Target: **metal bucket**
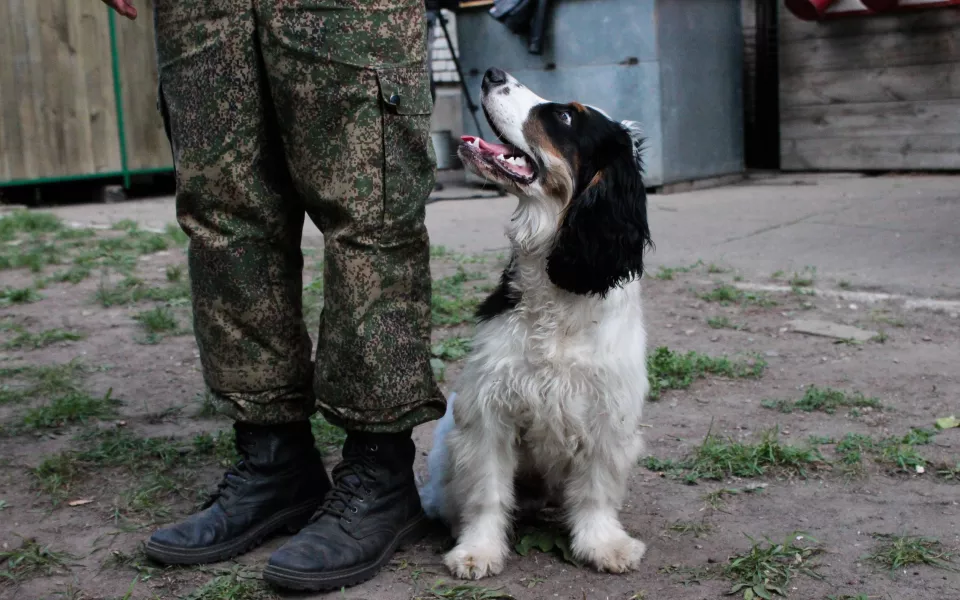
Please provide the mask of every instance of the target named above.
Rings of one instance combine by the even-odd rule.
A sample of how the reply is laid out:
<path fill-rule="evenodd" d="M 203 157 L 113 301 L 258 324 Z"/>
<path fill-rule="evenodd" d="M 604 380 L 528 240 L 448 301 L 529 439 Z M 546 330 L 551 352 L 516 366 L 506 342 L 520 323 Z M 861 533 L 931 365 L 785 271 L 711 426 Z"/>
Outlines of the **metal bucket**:
<path fill-rule="evenodd" d="M 442 130 L 431 132 L 431 136 L 437 160 L 437 168 L 441 170 L 459 168 L 459 160 L 456 154 L 456 147 L 453 141 L 451 131 L 447 130 Z"/>

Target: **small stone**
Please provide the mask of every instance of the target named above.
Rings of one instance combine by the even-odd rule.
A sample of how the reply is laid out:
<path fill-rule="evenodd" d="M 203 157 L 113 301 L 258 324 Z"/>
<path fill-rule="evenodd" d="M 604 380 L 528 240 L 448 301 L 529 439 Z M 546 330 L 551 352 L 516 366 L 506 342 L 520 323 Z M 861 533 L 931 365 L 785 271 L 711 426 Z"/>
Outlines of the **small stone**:
<path fill-rule="evenodd" d="M 924 341 L 928 341 L 926 342 L 932 341 L 932 338 L 929 336 L 923 336 L 922 339 Z"/>
<path fill-rule="evenodd" d="M 778 352 L 776 351 L 767 351 L 763 354 L 767 357 L 778 357 L 780 356 Z"/>
<path fill-rule="evenodd" d="M 684 330 L 684 334 L 688 336 L 690 336 L 694 334 L 696 330 L 694 329 L 687 329 L 689 330 Z"/>
<path fill-rule="evenodd" d="M 858 308 L 859 307 L 855 304 L 851 303 L 849 306 L 850 309 L 853 310 L 857 310 Z"/>
<path fill-rule="evenodd" d="M 711 343 L 712 342 L 716 342 L 720 340 L 720 337 L 718 336 L 714 336 L 710 338 Z"/>
<path fill-rule="evenodd" d="M 870 340 L 879 334 L 876 332 L 831 322 L 818 320 L 796 320 L 786 324 L 794 333 L 798 333 L 829 338 L 865 342 Z"/>

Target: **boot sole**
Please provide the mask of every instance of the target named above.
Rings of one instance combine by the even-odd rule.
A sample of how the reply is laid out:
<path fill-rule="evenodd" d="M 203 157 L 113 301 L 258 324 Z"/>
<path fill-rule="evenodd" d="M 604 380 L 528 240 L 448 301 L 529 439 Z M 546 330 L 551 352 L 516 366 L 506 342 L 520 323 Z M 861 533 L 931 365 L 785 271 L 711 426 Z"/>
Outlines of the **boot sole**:
<path fill-rule="evenodd" d="M 264 580 L 276 586 L 292 590 L 320 592 L 336 590 L 345 587 L 351 587 L 370 580 L 375 577 L 392 558 L 396 552 L 404 547 L 417 543 L 429 532 L 430 524 L 425 514 L 421 513 L 416 519 L 405 526 L 394 539 L 381 553 L 374 562 L 349 569 L 332 572 L 319 573 L 296 571 L 267 564 L 262 574 Z"/>
<path fill-rule="evenodd" d="M 149 540 L 145 543 L 145 552 L 148 557 L 158 562 L 170 565 L 193 565 L 220 562 L 248 552 L 260 545 L 268 538 L 284 529 L 291 534 L 295 534 L 306 525 L 321 501 L 312 499 L 310 502 L 282 510 L 230 541 L 202 548 L 186 548 L 171 546 Z"/>

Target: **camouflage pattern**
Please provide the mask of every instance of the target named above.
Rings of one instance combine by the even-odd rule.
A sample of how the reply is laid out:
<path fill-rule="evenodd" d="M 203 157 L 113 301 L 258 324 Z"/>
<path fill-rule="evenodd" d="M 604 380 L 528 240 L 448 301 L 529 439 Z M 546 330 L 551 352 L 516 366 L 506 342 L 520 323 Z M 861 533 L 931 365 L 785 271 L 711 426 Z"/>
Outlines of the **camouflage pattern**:
<path fill-rule="evenodd" d="M 433 186 L 435 158 L 429 136 L 431 102 L 426 57 L 425 9 L 421 0 L 156 0 L 155 13 L 160 81 L 160 99 L 177 167 L 177 220 L 190 237 L 189 258 L 196 335 L 206 383 L 228 414 L 241 421 L 264 424 L 306 419 L 318 407 L 330 421 L 351 429 L 386 432 L 402 430 L 443 415 L 445 404 L 429 365 L 431 284 L 424 204 Z M 302 257 L 300 245 L 305 213 L 324 232 L 325 295 L 315 361 L 311 361 L 311 343 L 302 318 Z"/>

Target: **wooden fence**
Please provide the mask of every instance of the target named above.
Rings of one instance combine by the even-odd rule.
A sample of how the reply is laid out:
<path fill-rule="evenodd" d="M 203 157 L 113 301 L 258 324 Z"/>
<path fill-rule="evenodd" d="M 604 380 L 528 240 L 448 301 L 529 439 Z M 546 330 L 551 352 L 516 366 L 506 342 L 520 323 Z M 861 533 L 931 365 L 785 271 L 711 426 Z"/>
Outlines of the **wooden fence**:
<path fill-rule="evenodd" d="M 822 22 L 805 22 L 783 9 L 780 16 L 780 53 L 781 169 L 795 170 L 960 170 L 960 8 L 944 8 L 882 15 L 844 17 Z"/>
<path fill-rule="evenodd" d="M 76 179 L 122 177 L 127 186 L 133 175 L 172 171 L 172 158 L 157 106 L 157 78 L 152 18 L 153 0 L 138 0 L 139 18 L 134 21 L 121 19 L 96 0 L 0 0 L 0 182 L 0 186 L 21 185 Z"/>

